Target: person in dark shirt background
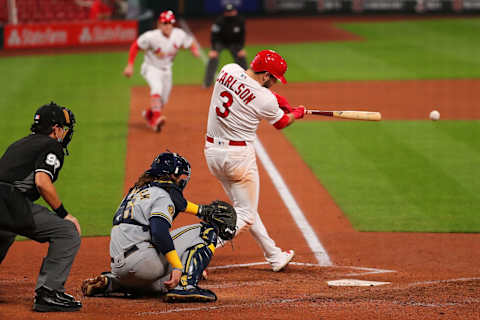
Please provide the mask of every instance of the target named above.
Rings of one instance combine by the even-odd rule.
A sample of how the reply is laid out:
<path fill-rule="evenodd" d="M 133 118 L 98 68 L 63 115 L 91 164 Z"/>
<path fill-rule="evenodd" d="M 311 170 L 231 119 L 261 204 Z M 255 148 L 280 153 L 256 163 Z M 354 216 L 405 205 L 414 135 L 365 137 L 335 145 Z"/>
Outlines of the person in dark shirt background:
<path fill-rule="evenodd" d="M 64 154 L 68 155 L 67 146 L 72 139 L 75 120 L 73 113 L 67 108 L 58 105 L 53 102 L 42 106 L 36 111 L 31 129 L 31 134 L 11 144 L 0 159 L 0 264 L 5 257 L 17 234 L 24 236 L 41 243 L 49 242 L 48 253 L 42 262 L 35 290 L 36 294 L 32 310 L 40 312 L 63 311 L 78 311 L 83 305 L 72 296 L 65 293 L 64 286 L 81 242 L 80 236 L 81 230 L 77 219 L 68 212 L 61 201 L 54 185 L 63 166 Z M 52 210 L 35 203 L 41 196 Z"/>
<path fill-rule="evenodd" d="M 245 19 L 237 13 L 238 11 L 233 4 L 227 4 L 224 9 L 223 15 L 217 18 L 211 29 L 211 49 L 208 55 L 209 59 L 207 66 L 203 85 L 206 87 L 211 87 L 219 61 L 219 56 L 222 50 L 227 49 L 229 50 L 236 63 L 245 69 L 247 69 L 246 56 L 246 51 L 244 50 L 245 40 Z"/>

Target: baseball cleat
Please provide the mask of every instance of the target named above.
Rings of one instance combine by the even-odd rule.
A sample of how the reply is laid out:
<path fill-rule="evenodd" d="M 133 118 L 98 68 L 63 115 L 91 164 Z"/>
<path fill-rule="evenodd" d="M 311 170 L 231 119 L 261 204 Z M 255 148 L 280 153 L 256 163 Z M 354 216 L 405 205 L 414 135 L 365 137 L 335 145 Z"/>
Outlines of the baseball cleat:
<path fill-rule="evenodd" d="M 166 118 L 165 116 L 161 116 L 161 117 L 157 119 L 154 123 L 152 127 L 155 132 L 159 132 L 165 123 Z"/>
<path fill-rule="evenodd" d="M 170 303 L 175 303 L 196 302 L 213 302 L 217 300 L 216 294 L 212 291 L 207 289 L 203 289 L 198 287 L 196 287 L 189 289 L 174 289 L 170 290 L 166 293 L 164 297 L 164 301 Z"/>
<path fill-rule="evenodd" d="M 146 123 L 150 123 L 151 120 L 153 116 L 153 113 L 151 109 L 149 108 L 150 109 L 146 109 L 142 111 L 142 117 L 148 122 Z"/>
<path fill-rule="evenodd" d="M 33 310 L 37 312 L 71 312 L 80 310 L 82 306 L 81 302 L 76 301 L 74 297 L 66 293 L 44 287 L 41 287 L 35 291 L 36 295 L 34 299 Z"/>
<path fill-rule="evenodd" d="M 275 272 L 281 271 L 283 269 L 290 263 L 293 258 L 295 254 L 296 253 L 292 250 L 288 250 L 281 253 L 281 257 L 278 261 L 272 262 L 270 263 L 272 267 L 272 270 Z"/>
<path fill-rule="evenodd" d="M 166 119 L 166 117 L 162 115 L 163 114 L 159 111 L 153 111 L 152 116 L 149 122 L 149 123 L 151 127 L 155 132 L 159 132 L 164 124 Z"/>
<path fill-rule="evenodd" d="M 107 276 L 103 275 L 101 275 L 97 277 L 84 280 L 81 287 L 82 292 L 84 296 L 89 296 L 106 295 L 106 292 L 108 288 L 110 280 Z"/>

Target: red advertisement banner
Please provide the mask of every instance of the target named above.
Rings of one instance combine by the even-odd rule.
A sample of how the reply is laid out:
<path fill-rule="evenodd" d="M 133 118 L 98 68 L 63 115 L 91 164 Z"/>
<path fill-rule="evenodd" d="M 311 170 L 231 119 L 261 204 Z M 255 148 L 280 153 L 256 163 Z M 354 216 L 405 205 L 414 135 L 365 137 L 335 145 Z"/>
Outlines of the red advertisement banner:
<path fill-rule="evenodd" d="M 137 36 L 137 21 L 93 21 L 89 22 L 55 23 L 47 23 L 16 25 L 6 25 L 4 31 L 4 49 L 66 47 L 70 47 L 100 45 L 110 45 L 129 44 L 135 40 Z"/>

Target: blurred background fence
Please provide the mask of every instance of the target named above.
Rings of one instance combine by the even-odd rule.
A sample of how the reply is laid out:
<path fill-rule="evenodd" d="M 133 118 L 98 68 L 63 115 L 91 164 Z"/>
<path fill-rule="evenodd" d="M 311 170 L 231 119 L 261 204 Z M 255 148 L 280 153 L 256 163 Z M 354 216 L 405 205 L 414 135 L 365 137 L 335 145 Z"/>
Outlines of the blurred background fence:
<path fill-rule="evenodd" d="M 436 14 L 473 14 L 480 13 L 480 0 L 160 0 L 0 0 L 0 46 L 4 49 L 13 49 L 55 47 L 64 47 L 129 44 L 139 34 L 154 27 L 156 19 L 161 11 L 171 9 L 181 18 L 211 18 L 221 13 L 226 3 L 233 3 L 245 17 L 263 17 L 283 15 L 316 15 L 320 16 L 335 15 L 394 14 L 429 15 Z"/>

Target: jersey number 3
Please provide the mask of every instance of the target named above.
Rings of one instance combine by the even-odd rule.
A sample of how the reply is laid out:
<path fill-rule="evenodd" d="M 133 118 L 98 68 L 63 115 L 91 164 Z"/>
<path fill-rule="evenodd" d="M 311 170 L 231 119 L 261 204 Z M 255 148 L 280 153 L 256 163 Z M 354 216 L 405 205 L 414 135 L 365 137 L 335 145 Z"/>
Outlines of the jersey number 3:
<path fill-rule="evenodd" d="M 222 105 L 223 107 L 223 111 L 221 111 L 220 107 L 217 106 L 215 110 L 216 110 L 216 114 L 220 117 L 224 118 L 228 116 L 230 112 L 229 109 L 233 102 L 233 98 L 231 93 L 227 91 L 224 91 L 220 93 L 220 97 L 224 98 L 224 102 L 225 101 Z M 226 102 L 225 100 L 226 97 Z"/>

